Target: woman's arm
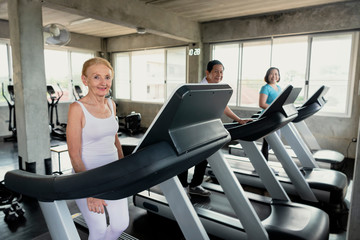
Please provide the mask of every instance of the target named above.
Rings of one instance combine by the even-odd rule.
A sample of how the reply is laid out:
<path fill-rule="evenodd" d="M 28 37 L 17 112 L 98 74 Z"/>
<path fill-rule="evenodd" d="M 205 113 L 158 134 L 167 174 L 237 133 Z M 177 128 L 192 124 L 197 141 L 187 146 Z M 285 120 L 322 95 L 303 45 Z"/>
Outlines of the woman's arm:
<path fill-rule="evenodd" d="M 67 125 L 66 132 L 67 141 L 68 149 L 69 154 L 72 165 L 75 172 L 79 172 L 86 171 L 86 169 L 81 157 L 82 129 L 85 123 L 83 112 L 80 105 L 77 103 L 72 103 L 69 108 Z"/>
<path fill-rule="evenodd" d="M 224 114 L 233 120 L 241 124 L 244 124 L 252 120 L 247 119 L 249 120 L 243 120 L 238 117 L 227 105 L 224 111 Z"/>
<path fill-rule="evenodd" d="M 124 156 L 121 144 L 118 137 L 117 132 L 115 135 L 115 141 L 114 143 L 117 149 L 118 155 L 118 159 L 120 159 L 124 157 Z M 112 101 L 114 112 L 115 114 L 116 112 L 116 103 L 115 105 L 114 101 Z"/>
<path fill-rule="evenodd" d="M 122 147 L 117 134 L 115 136 L 115 145 L 117 149 L 118 153 L 118 159 L 120 159 L 124 157 L 124 156 L 123 152 Z"/>
<path fill-rule="evenodd" d="M 263 109 L 266 109 L 269 105 L 270 104 L 266 104 L 266 103 L 268 96 L 268 95 L 261 93 L 260 92 L 259 101 L 259 107 Z"/>
<path fill-rule="evenodd" d="M 85 120 L 83 112 L 81 106 L 77 103 L 72 103 L 69 108 L 67 126 L 66 131 L 68 150 L 71 162 L 74 169 L 75 173 L 86 171 L 86 169 L 81 157 L 81 149 L 82 129 L 85 124 Z M 90 197 L 87 200 L 87 206 L 90 211 L 103 214 L 105 211 L 103 206 L 108 206 L 104 200 Z"/>

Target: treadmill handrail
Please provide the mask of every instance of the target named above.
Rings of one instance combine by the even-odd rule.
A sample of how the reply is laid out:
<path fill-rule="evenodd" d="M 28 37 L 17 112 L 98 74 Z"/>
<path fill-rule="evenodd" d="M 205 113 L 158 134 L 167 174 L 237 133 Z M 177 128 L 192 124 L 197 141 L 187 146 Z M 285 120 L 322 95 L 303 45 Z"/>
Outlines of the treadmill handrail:
<path fill-rule="evenodd" d="M 233 140 L 254 141 L 270 133 L 279 129 L 283 126 L 292 121 L 296 118 L 298 114 L 296 109 L 293 103 L 297 97 L 301 90 L 300 88 L 295 88 L 294 89 L 292 85 L 288 85 L 281 93 L 262 114 L 260 114 L 258 118 L 253 121 L 243 125 L 229 124 L 225 126 L 230 133 Z"/>
<path fill-rule="evenodd" d="M 79 173 L 67 175 L 41 175 L 19 170 L 8 171 L 5 176 L 6 186 L 13 191 L 20 192 L 25 195 L 39 199 L 41 201 L 48 201 L 72 199 L 82 198 L 91 196 L 109 200 L 119 199 L 130 196 L 160 183 L 173 176 L 177 175 L 207 158 L 229 141 L 230 137 L 228 136 L 188 152 L 179 156 L 168 143 L 162 142 L 149 146 L 135 153 L 124 158 L 98 168 Z"/>
<path fill-rule="evenodd" d="M 324 85 L 322 85 L 302 106 L 304 106 L 302 107 L 313 104 L 315 102 L 320 103 L 318 104 L 322 105 L 326 103 L 326 101 L 323 97 L 327 92 L 329 89 L 329 87 L 327 87 Z"/>
<path fill-rule="evenodd" d="M 320 104 L 316 103 L 312 103 L 311 105 L 303 106 L 297 108 L 298 114 L 298 116 L 292 121 L 296 123 L 306 119 L 321 110 L 322 106 Z"/>
<path fill-rule="evenodd" d="M 139 145 L 136 152 L 122 159 L 98 168 L 75 174 L 64 176 L 44 176 L 17 170 L 6 173 L 5 178 L 5 185 L 15 191 L 37 198 L 42 201 L 50 201 L 66 199 L 73 199 L 92 196 L 104 199 L 119 199 L 129 196 L 166 180 L 182 172 L 204 160 L 230 141 L 230 135 L 223 126 L 220 119 L 226 105 L 231 96 L 232 90 L 229 85 L 221 84 L 208 85 L 188 84 L 179 87 L 161 110 L 152 126 L 147 132 Z M 192 131 L 200 123 L 202 133 L 197 133 L 196 140 L 199 142 L 187 141 L 186 134 Z M 216 129 L 205 134 L 208 128 Z M 186 115 L 190 112 L 195 114 Z"/>
<path fill-rule="evenodd" d="M 259 118 L 264 117 L 273 113 L 274 112 L 280 112 L 287 117 L 293 114 L 296 114 L 297 112 L 293 104 L 293 103 L 300 92 L 302 88 L 295 88 L 291 85 L 288 85 L 277 97 L 270 105 L 270 106 L 265 109 L 259 116 Z"/>
<path fill-rule="evenodd" d="M 297 107 L 298 112 L 298 116 L 292 121 L 296 123 L 306 119 L 311 116 L 320 111 L 327 101 L 322 97 L 326 94 L 327 90 L 328 92 L 328 87 L 322 86 L 302 105 L 303 106 Z"/>

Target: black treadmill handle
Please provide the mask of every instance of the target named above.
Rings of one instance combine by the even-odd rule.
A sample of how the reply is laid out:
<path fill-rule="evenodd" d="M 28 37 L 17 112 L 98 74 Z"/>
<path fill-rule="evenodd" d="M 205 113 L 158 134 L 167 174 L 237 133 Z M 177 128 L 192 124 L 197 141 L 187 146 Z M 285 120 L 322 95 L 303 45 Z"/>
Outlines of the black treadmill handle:
<path fill-rule="evenodd" d="M 231 136 L 232 140 L 255 141 L 279 129 L 283 126 L 292 121 L 296 118 L 297 114 L 287 117 L 280 112 L 275 112 L 268 115 L 243 125 L 238 124 L 238 125 L 231 128 L 227 128 Z"/>
<path fill-rule="evenodd" d="M 19 170 L 8 171 L 5 176 L 5 185 L 10 189 L 28 196 L 36 198 L 41 201 L 50 202 L 56 200 L 60 200 L 75 199 L 89 197 L 94 197 L 111 200 L 119 199 L 127 197 L 149 188 L 181 173 L 191 167 L 199 163 L 210 156 L 223 146 L 231 138 L 228 136 L 188 152 L 185 154 L 179 155 L 169 143 L 164 141 L 146 147 L 124 158 L 98 168 L 79 173 L 67 175 L 41 175 Z"/>
<path fill-rule="evenodd" d="M 225 130 L 226 128 L 227 130 L 235 127 L 241 126 L 241 124 L 237 122 L 232 122 L 234 123 L 224 123 Z"/>
<path fill-rule="evenodd" d="M 305 106 L 297 107 L 298 115 L 298 116 L 292 121 L 296 123 L 306 119 L 321 110 L 322 106 L 317 102 L 315 102 L 313 103 Z"/>

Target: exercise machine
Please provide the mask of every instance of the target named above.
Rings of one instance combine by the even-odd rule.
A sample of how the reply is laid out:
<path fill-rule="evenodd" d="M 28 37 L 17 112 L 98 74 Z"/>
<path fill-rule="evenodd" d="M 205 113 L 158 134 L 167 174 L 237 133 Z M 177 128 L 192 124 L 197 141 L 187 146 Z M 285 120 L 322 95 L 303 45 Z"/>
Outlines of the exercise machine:
<path fill-rule="evenodd" d="M 324 95 L 328 92 L 328 87 L 322 86 L 301 106 L 297 107 L 299 112 L 298 117 L 294 120 L 282 130 L 288 141 L 288 135 L 296 135 L 297 141 L 291 141 L 290 146 L 285 146 L 290 156 L 296 158 L 308 159 L 304 161 L 312 161 L 317 166 L 330 169 L 340 169 L 343 164 L 344 155 L 336 151 L 324 149 L 321 148 L 306 124 L 305 120 L 320 111 L 327 101 L 325 100 Z M 229 153 L 240 156 L 246 156 L 242 148 L 241 144 L 233 144 L 229 146 Z M 261 148 L 260 142 L 257 146 Z M 254 117 L 258 117 L 257 113 Z M 270 149 L 270 153 L 274 154 Z M 291 130 L 287 129 L 291 128 Z"/>
<path fill-rule="evenodd" d="M 40 175 L 20 170 L 8 171 L 5 176 L 5 183 L 8 188 L 34 198 L 38 199 L 49 230 L 53 239 L 80 239 L 77 232 L 65 200 L 89 197 L 94 197 L 111 200 L 125 198 L 147 189 L 155 185 L 160 184 L 184 235 L 188 239 L 209 239 L 209 238 L 177 177 L 178 174 L 197 164 L 214 153 L 230 140 L 229 134 L 223 126 L 220 118 L 232 93 L 230 86 L 220 84 L 212 85 L 186 84 L 178 88 L 160 111 L 134 153 L 114 162 L 98 168 L 75 174 L 55 176 L 51 175 Z M 254 236 L 261 234 L 254 230 Z"/>
<path fill-rule="evenodd" d="M 312 101 L 309 101 L 300 108 L 297 107 L 298 115 L 293 121 L 281 127 L 282 134 L 290 144 L 299 157 L 300 164 L 300 168 L 296 165 L 289 153 L 276 133 L 271 133 L 265 136 L 280 164 L 276 164 L 272 162 L 267 163 L 279 172 L 279 176 L 277 177 L 284 188 L 297 201 L 307 203 L 325 210 L 330 216 L 331 229 L 335 231 L 346 229 L 348 210 L 345 198 L 347 192 L 348 182 L 346 175 L 338 171 L 329 169 L 319 168 L 311 153 L 303 149 L 300 142 L 296 136 L 291 130 L 292 122 L 297 121 L 301 121 L 305 118 L 311 115 L 320 108 L 316 101 L 317 97 L 314 97 Z M 251 155 L 253 152 L 245 151 L 249 158 L 238 157 L 227 155 L 226 159 L 234 171 L 241 184 L 257 188 L 264 189 L 265 187 L 252 165 L 251 158 L 257 158 L 258 156 Z M 232 134 L 232 140 L 238 140 L 242 146 L 247 143 L 238 139 L 235 134 Z M 239 124 L 236 123 L 227 125 L 228 128 L 237 126 Z M 207 173 L 215 179 L 209 167 Z M 257 129 L 249 129 L 249 132 L 255 131 Z"/>
<path fill-rule="evenodd" d="M 271 197 L 267 197 L 250 193 L 245 193 L 223 156 L 222 152 L 218 151 L 207 159 L 220 185 L 206 183 L 202 185 L 213 192 L 207 200 L 201 200 L 191 197 L 194 206 L 204 226 L 208 232 L 224 239 L 328 239 L 329 231 L 328 215 L 320 209 L 310 206 L 291 202 L 287 194 L 267 164 L 261 153 L 256 147 L 254 141 L 275 131 L 294 119 L 297 115 L 297 111 L 293 105 L 294 96 L 293 87 L 289 85 L 260 118 L 244 125 L 232 126 L 228 130 L 232 138 L 236 138 L 245 142 L 246 148 L 256 156 L 251 161 Z M 133 201 L 135 205 L 148 211 L 171 219 L 175 219 L 170 210 L 171 205 L 160 185 L 135 195 Z M 186 136 L 187 141 L 192 139 L 193 133 Z M 189 112 L 188 116 L 197 113 Z M 197 129 L 196 134 L 201 130 Z"/>
<path fill-rule="evenodd" d="M 274 197 L 271 202 L 261 202 L 258 206 L 262 204 L 268 207 L 267 216 L 261 221 L 231 170 L 221 156 L 219 149 L 230 140 L 229 132 L 225 129 L 221 121 L 221 116 L 232 93 L 231 88 L 227 85 L 217 84 L 205 85 L 196 84 L 181 86 L 163 107 L 150 127 L 134 153 L 122 159 L 101 167 L 84 172 L 65 176 L 47 176 L 16 170 L 6 173 L 5 178 L 6 187 L 38 199 L 53 239 L 78 239 L 77 233 L 64 200 L 91 196 L 106 199 L 117 199 L 127 197 L 143 191 L 158 184 L 166 199 L 169 209 L 177 221 L 186 239 L 209 239 L 201 222 L 179 181 L 177 175 L 207 158 L 220 180 L 221 186 L 231 206 L 236 215 L 230 222 L 236 222 L 242 230 L 236 230 L 240 239 L 328 239 L 328 215 L 320 209 L 291 202 L 267 165 L 264 159 L 259 160 L 257 169 L 262 177 L 267 177 L 270 194 Z M 268 131 L 275 130 L 290 119 L 277 112 L 259 120 L 258 124 L 272 127 Z M 155 212 L 159 209 L 151 203 L 141 204 Z M 215 217 L 216 221 L 207 230 L 211 232 L 212 227 L 218 224 L 219 220 Z M 277 122 L 269 125 L 263 123 L 272 123 L 275 119 Z M 290 88 L 283 96 L 290 93 Z"/>
<path fill-rule="evenodd" d="M 51 85 L 47 85 L 47 92 L 50 98 L 50 101 L 48 101 L 48 107 L 50 122 L 50 126 L 51 130 L 50 134 L 52 138 L 60 140 L 66 140 L 66 125 L 65 123 L 61 123 L 59 122 L 58 111 L 57 107 L 60 99 L 62 98 L 63 94 L 63 92 L 59 84 L 58 85 L 61 91 L 61 94 L 57 94 L 53 86 Z M 54 114 L 55 112 L 56 122 L 56 126 L 53 119 L 54 118 Z"/>
<path fill-rule="evenodd" d="M 122 116 L 118 117 L 119 127 L 119 131 L 124 132 L 130 135 L 131 136 L 138 133 L 142 132 L 141 123 L 141 114 L 133 111 L 131 113 L 125 116 Z"/>
<path fill-rule="evenodd" d="M 79 85 L 74 85 L 73 89 L 73 93 L 75 100 L 79 100 L 80 99 L 84 96 L 81 88 Z"/>
<path fill-rule="evenodd" d="M 73 89 L 73 95 L 76 101 L 80 99 L 84 96 L 81 86 L 77 85 L 74 85 L 73 80 L 71 80 L 71 84 Z"/>
<path fill-rule="evenodd" d="M 4 182 L 5 181 L 1 181 L 0 184 L 0 211 L 3 211 L 5 216 L 4 215 L 4 220 L 7 224 L 12 225 L 21 220 L 23 220 L 23 217 L 25 213 L 25 211 L 21 205 L 20 204 L 20 203 L 22 199 L 22 195 L 12 191 L 5 187 Z"/>
<path fill-rule="evenodd" d="M 303 141 L 303 148 L 307 148 L 309 150 L 308 152 L 313 154 L 314 159 L 318 161 L 319 163 L 328 164 L 330 168 L 334 169 L 338 169 L 342 166 L 345 156 L 339 152 L 332 150 L 326 149 L 322 149 L 314 136 L 308 127 L 304 120 L 313 115 L 320 110 L 324 106 L 327 101 L 324 97 L 328 90 L 328 87 L 322 85 L 313 95 L 313 96 L 306 101 L 299 109 L 300 116 L 292 122 L 294 123 L 288 126 L 294 127 L 293 132 L 296 128 L 298 133 L 297 138 Z M 295 150 L 297 144 L 292 143 L 291 147 Z M 296 151 L 296 155 L 300 156 L 300 153 Z"/>
<path fill-rule="evenodd" d="M 16 118 L 15 111 L 15 98 L 14 89 L 13 85 L 8 85 L 7 89 L 10 96 L 10 99 L 7 98 L 5 94 L 4 87 L 4 83 L 2 83 L 2 94 L 8 105 L 9 109 L 9 122 L 8 129 L 12 134 L 11 136 L 7 137 L 4 138 L 4 141 L 6 142 L 15 141 L 16 143 L 17 139 Z"/>

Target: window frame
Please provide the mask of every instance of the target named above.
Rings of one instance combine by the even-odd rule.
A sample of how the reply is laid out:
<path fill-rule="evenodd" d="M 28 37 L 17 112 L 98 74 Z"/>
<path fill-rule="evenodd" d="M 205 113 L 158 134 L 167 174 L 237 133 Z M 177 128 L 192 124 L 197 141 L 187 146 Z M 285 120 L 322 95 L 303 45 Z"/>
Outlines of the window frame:
<path fill-rule="evenodd" d="M 316 114 L 322 116 L 335 117 L 350 118 L 352 113 L 352 106 L 354 95 L 353 87 L 355 86 L 355 77 L 357 57 L 357 52 L 359 47 L 360 39 L 360 35 L 359 31 L 339 31 L 341 32 L 320 33 L 306 34 L 302 34 L 283 36 L 275 37 L 273 36 L 268 38 L 254 39 L 226 42 L 210 43 L 210 58 L 213 59 L 215 47 L 221 45 L 234 44 L 238 44 L 239 48 L 239 60 L 237 84 L 237 89 L 233 93 L 237 95 L 236 105 L 230 104 L 228 105 L 236 109 L 253 110 L 258 110 L 258 107 L 248 106 L 241 105 L 241 100 L 240 92 L 242 84 L 242 76 L 241 74 L 243 70 L 242 68 L 243 58 L 243 45 L 244 43 L 268 40 L 270 40 L 271 53 L 269 63 L 269 67 L 272 66 L 273 42 L 274 39 L 290 37 L 302 36 L 306 36 L 308 39 L 308 44 L 306 64 L 305 69 L 304 89 L 304 93 L 305 101 L 309 96 L 309 89 L 310 71 L 311 73 L 310 65 L 312 42 L 313 38 L 316 37 L 333 36 L 347 34 L 352 34 L 350 56 L 349 69 L 347 83 L 347 97 L 346 106 L 343 113 L 327 112 L 321 111 Z"/>
<path fill-rule="evenodd" d="M 317 114 L 320 116 L 332 117 L 351 118 L 354 95 L 353 89 L 355 86 L 355 82 L 356 62 L 358 61 L 357 56 L 357 52 L 359 47 L 360 39 L 359 41 L 360 31 L 348 31 L 344 32 L 343 31 L 339 32 L 326 33 L 314 34 L 309 34 L 309 38 L 312 43 L 313 37 L 335 36 L 348 33 L 352 35 L 351 44 L 348 79 L 347 81 L 348 85 L 347 88 L 347 92 L 348 100 L 347 98 L 345 113 L 340 113 L 319 111 Z M 308 95 L 310 76 L 310 72 L 309 65 L 307 65 L 306 83 L 305 86 L 307 89 L 307 93 Z M 310 56 L 308 56 L 308 61 L 310 61 Z M 306 100 L 310 96 L 306 96 Z M 326 99 L 326 94 L 324 98 Z M 311 54 L 311 49 L 310 52 Z"/>
<path fill-rule="evenodd" d="M 5 45 L 6 47 L 6 51 L 7 55 L 6 57 L 7 61 L 7 65 L 8 71 L 7 81 L 0 81 L 1 89 L 2 87 L 2 83 L 6 84 L 13 84 L 13 72 L 12 57 L 10 41 L 2 40 L 0 40 L 0 44 Z M 6 106 L 8 105 L 5 99 L 3 100 L 5 101 L 0 101 L 0 107 L 2 106 Z M 2 94 L 1 93 L 1 98 L 3 98 Z M 2 92 L 2 89 L 1 90 Z"/>
<path fill-rule="evenodd" d="M 185 45 L 183 46 L 179 46 L 160 48 L 154 48 L 148 50 L 162 50 L 164 55 L 164 72 L 163 70 L 164 75 L 163 80 L 164 78 L 163 84 L 164 90 L 163 88 L 164 95 L 161 101 L 146 99 L 148 100 L 138 100 L 134 99 L 132 90 L 133 86 L 133 82 L 134 82 L 132 73 L 133 69 L 132 62 L 133 53 L 136 52 L 144 51 L 143 49 L 128 51 L 116 52 L 112 53 L 112 62 L 114 66 L 115 74 L 113 85 L 114 92 L 113 96 L 116 100 L 120 100 L 126 102 L 147 103 L 158 104 L 162 104 L 165 102 L 169 95 L 167 86 L 168 82 L 167 67 L 168 69 L 168 50 L 177 48 L 179 49 L 183 48 L 185 55 L 185 80 L 184 84 L 188 82 L 188 66 L 189 60 L 188 55 L 189 47 Z M 116 91 L 118 82 L 116 80 L 117 69 L 116 64 L 116 56 L 119 54 L 127 54 L 129 63 L 129 77 L 128 75 L 129 83 L 129 92 L 130 90 L 129 98 L 124 98 L 118 97 Z"/>
<path fill-rule="evenodd" d="M 61 48 L 61 49 L 57 47 L 45 46 L 44 49 L 44 53 L 46 49 L 47 50 L 66 52 L 67 56 L 66 55 L 68 62 L 67 66 L 68 76 L 68 80 L 71 87 L 71 91 L 69 92 L 69 96 L 71 96 L 69 100 L 61 101 L 59 102 L 64 103 L 66 103 L 73 102 L 75 98 L 74 97 L 73 91 L 74 91 L 72 86 L 73 84 L 72 65 L 72 61 L 71 54 L 75 52 L 76 53 L 83 53 L 92 54 L 94 58 L 96 55 L 96 51 L 91 50 L 79 49 L 65 49 Z M 12 57 L 11 50 L 10 41 L 2 40 L 0 40 L 0 44 L 2 44 L 6 45 L 7 49 L 7 55 L 8 63 L 7 61 L 9 71 L 8 74 L 8 80 L 9 78 L 8 84 L 13 84 L 13 72 Z M 6 101 L 0 101 L 0 106 L 7 106 L 7 105 Z M 1 81 L 0 81 L 1 84 L 3 82 Z M 48 84 L 47 81 L 46 84 Z M 46 74 L 46 69 L 45 72 Z"/>

